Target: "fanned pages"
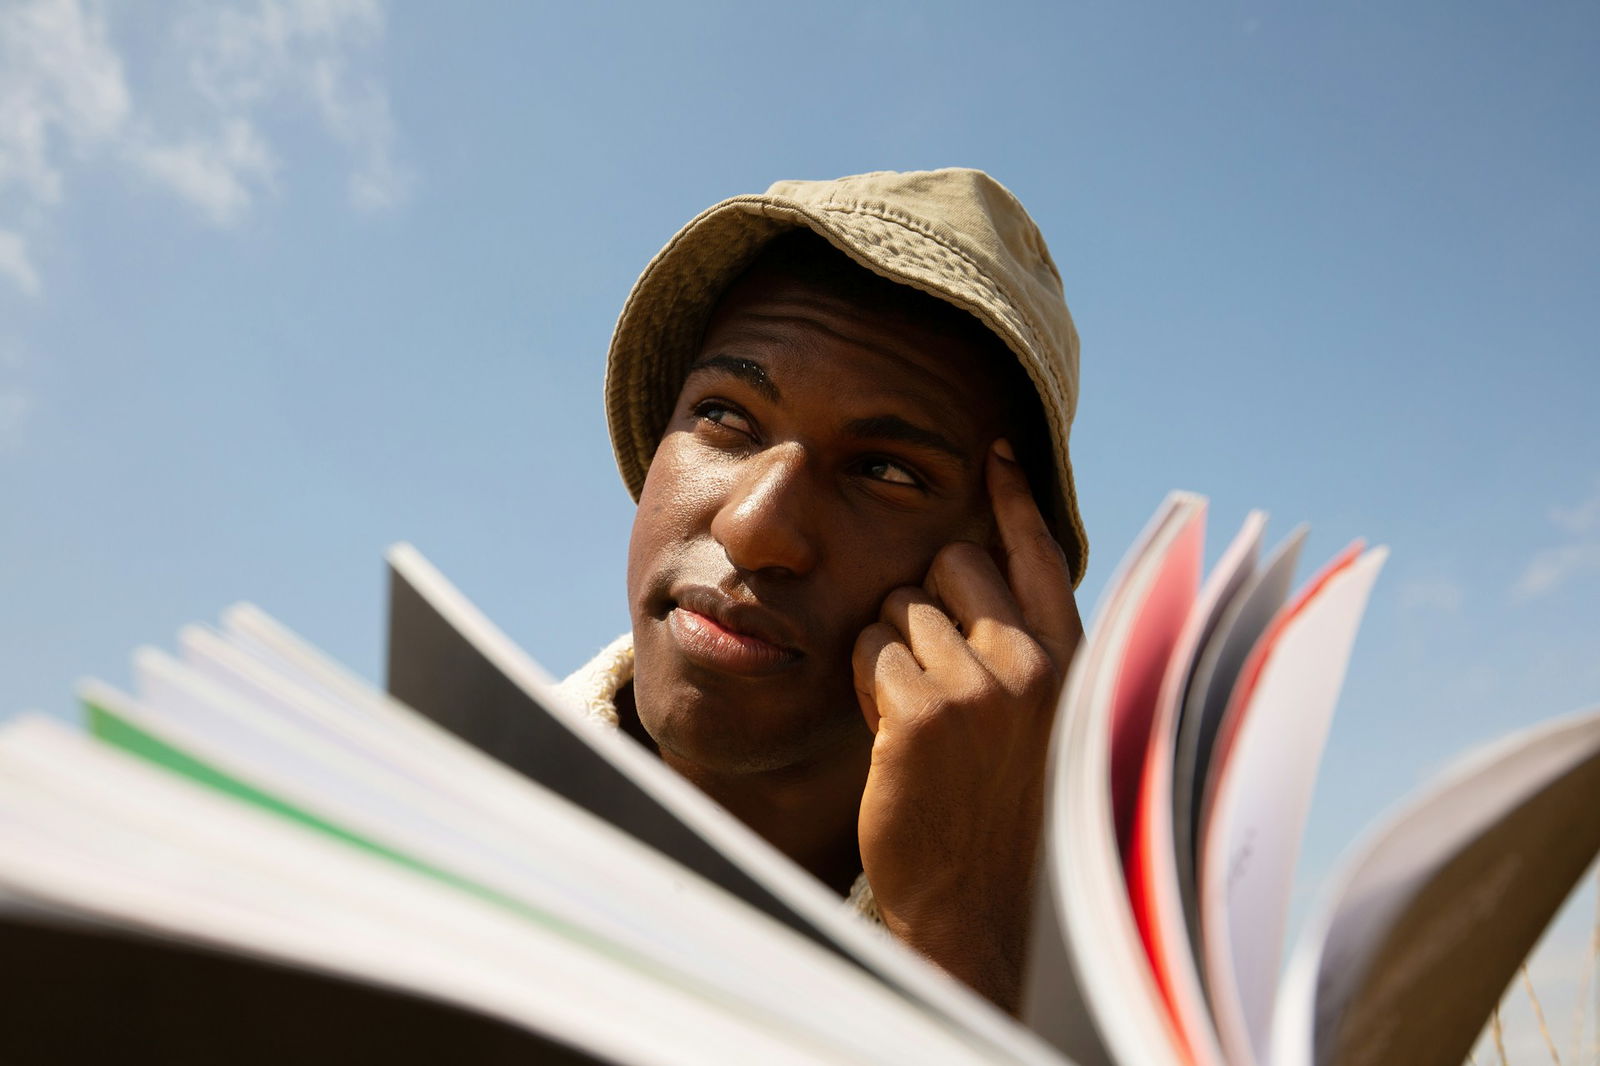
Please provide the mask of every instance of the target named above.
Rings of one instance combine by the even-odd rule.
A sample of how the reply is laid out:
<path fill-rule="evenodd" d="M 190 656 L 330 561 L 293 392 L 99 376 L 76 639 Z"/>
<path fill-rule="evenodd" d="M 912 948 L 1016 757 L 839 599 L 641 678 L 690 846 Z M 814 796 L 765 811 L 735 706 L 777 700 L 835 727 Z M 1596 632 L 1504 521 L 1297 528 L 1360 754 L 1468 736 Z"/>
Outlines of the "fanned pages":
<path fill-rule="evenodd" d="M 1176 492 L 1166 499 L 1109 585 L 1067 680 L 1053 740 L 1044 844 L 1044 870 L 1034 902 L 1043 931 L 1037 939 L 1023 1018 L 1083 1063 L 1183 1061 L 1182 1039 L 1165 1009 L 1134 923 L 1119 855 L 1119 831 L 1130 826 L 1142 755 L 1161 675 L 1195 593 L 1201 561 L 1204 499 Z M 1083 996 L 1096 1032 L 1061 1024 L 1073 1016 L 1053 1013 L 1062 990 Z M 1133 663 L 1156 674 L 1136 674 Z"/>
<path fill-rule="evenodd" d="M 1185 700 L 1174 759 L 1174 859 L 1189 938 L 1197 957 L 1204 957 L 1204 938 L 1199 915 L 1197 846 L 1201 811 L 1214 741 L 1236 679 L 1251 649 L 1289 597 L 1295 568 L 1306 531 L 1303 526 L 1294 531 L 1232 599 L 1211 634 L 1202 644 Z"/>
<path fill-rule="evenodd" d="M 1174 768 L 1178 731 L 1187 693 L 1195 681 L 1199 653 L 1214 636 L 1231 602 L 1249 586 L 1266 521 L 1264 512 L 1252 512 L 1211 573 L 1191 609 L 1168 660 L 1157 699 L 1140 783 L 1133 838 L 1126 857 L 1128 889 L 1136 923 L 1167 1007 L 1196 1064 L 1218 1066 L 1223 1058 L 1207 1007 L 1186 922 L 1180 887 L 1173 817 Z"/>
<path fill-rule="evenodd" d="M 726 901 L 619 833 L 526 785 L 525 818 L 501 828 L 472 796 L 451 796 L 448 785 L 406 781 L 386 759 L 349 757 L 330 733 L 308 731 L 265 708 L 207 684 L 162 655 L 141 655 L 143 688 L 177 713 L 150 708 L 98 687 L 86 692 L 99 733 L 121 746 L 179 769 L 195 779 L 386 859 L 400 868 L 470 895 L 697 1000 L 715 1003 L 796 1039 L 818 1025 L 846 1045 L 867 1035 L 850 1024 L 861 1008 L 857 995 L 879 1000 L 873 1011 L 892 1029 L 904 1024 L 898 1040 L 944 1042 L 924 1016 L 881 994 L 886 990 L 837 958 L 729 906 Z M 438 746 L 417 753 L 429 761 L 449 762 L 450 738 L 440 736 Z M 656 900 L 672 900 L 672 923 L 648 920 Z M 852 986 L 854 994 L 829 1006 L 833 995 Z"/>
<path fill-rule="evenodd" d="M 1205 500 L 1176 492 L 1163 503 L 1110 581 L 1066 677 L 1052 737 L 1021 1026 L 901 947 L 624 734 L 598 729 L 562 702 L 547 675 L 410 547 L 391 552 L 390 687 L 385 694 L 249 604 L 228 609 L 219 628 L 183 628 L 175 655 L 147 647 L 134 653 L 135 697 L 93 681 L 81 687 L 90 735 L 32 716 L 0 727 L 0 992 L 11 1009 L 0 1033 L 0 1061 L 319 1062 L 542 1062 L 661 1066 L 709 1063 L 1103 1066 L 1361 1066 L 1459 1063 L 1516 966 L 1600 844 L 1600 710 L 1537 728 L 1481 752 L 1373 830 L 1306 928 L 1281 991 L 1273 988 L 1291 875 L 1320 750 L 1382 551 L 1346 551 L 1290 597 L 1301 530 L 1257 567 L 1265 517 L 1253 512 L 1202 585 Z"/>
<path fill-rule="evenodd" d="M 1381 548 L 1358 555 L 1354 546 L 1332 562 L 1270 626 L 1247 663 L 1230 699 L 1230 723 L 1224 723 L 1211 796 L 1202 822 L 1200 897 L 1205 933 L 1207 987 L 1228 1062 L 1238 1066 L 1265 1061 L 1290 885 L 1316 769 L 1366 600 L 1386 553 Z"/>
<path fill-rule="evenodd" d="M 271 812 L 149 768 L 145 764 L 36 720 L 17 723 L 0 734 L 0 845 L 7 891 L 38 898 L 92 918 L 423 995 L 510 1022 L 536 1033 L 562 1033 L 557 1041 L 628 1061 L 697 1063 L 708 1046 L 761 1047 L 790 1061 L 847 1061 L 841 1056 L 806 1052 L 724 1007 L 687 994 L 429 877 L 400 875 L 388 858 L 299 827 Z M 620 995 L 637 1008 L 626 1027 L 616 1025 L 607 1004 Z M 111 892 L 106 873 L 117 871 Z"/>
<path fill-rule="evenodd" d="M 795 959 L 775 971 L 756 966 L 756 958 L 817 949 L 772 936 L 740 911 L 730 918 L 720 893 L 704 890 L 635 842 L 576 809 L 498 830 L 485 818 L 485 807 L 448 778 L 425 776 L 430 766 L 449 761 L 447 737 L 409 768 L 376 756 L 384 750 L 384 739 L 370 728 L 356 745 L 332 708 L 319 707 L 307 692 L 294 692 L 239 658 L 225 644 L 202 632 L 188 634 L 187 649 L 216 678 L 232 675 L 226 690 L 158 653 L 141 653 L 138 666 L 148 707 L 91 692 L 102 732 L 124 738 L 137 731 L 146 747 L 159 743 L 204 761 L 209 768 L 274 797 L 293 796 L 301 814 L 426 871 L 452 871 L 448 879 L 514 910 L 605 946 L 608 953 L 664 975 L 680 988 L 704 990 L 758 1017 L 781 1018 L 804 1000 L 809 1019 L 827 1017 L 827 1000 L 809 983 L 783 985 L 777 978 L 820 965 L 831 974 L 822 987 L 860 982 L 858 973 L 841 982 L 836 958 Z M 673 897 L 675 922 L 665 925 L 640 921 L 651 897 Z M 830 1023 L 846 1035 L 856 1004 Z M 901 1007 L 890 1002 L 878 1007 L 891 1019 Z M 528 785 L 529 800 L 552 803 Z M 857 990 L 872 995 L 878 987 L 868 981 Z M 914 1040 L 919 1029 L 912 1025 L 901 1037 Z"/>

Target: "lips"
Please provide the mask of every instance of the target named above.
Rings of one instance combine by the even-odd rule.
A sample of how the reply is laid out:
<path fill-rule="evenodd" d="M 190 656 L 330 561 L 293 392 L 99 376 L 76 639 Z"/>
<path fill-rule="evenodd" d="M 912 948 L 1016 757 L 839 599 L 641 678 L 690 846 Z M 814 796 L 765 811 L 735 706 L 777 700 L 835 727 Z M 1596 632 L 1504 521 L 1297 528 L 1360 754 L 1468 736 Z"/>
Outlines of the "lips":
<path fill-rule="evenodd" d="M 701 585 L 679 590 L 674 598 L 676 602 L 667 615 L 668 626 L 675 641 L 685 656 L 692 661 L 717 671 L 744 676 L 758 676 L 783 671 L 798 661 L 802 655 L 783 623 L 764 609 L 735 602 L 719 591 Z"/>

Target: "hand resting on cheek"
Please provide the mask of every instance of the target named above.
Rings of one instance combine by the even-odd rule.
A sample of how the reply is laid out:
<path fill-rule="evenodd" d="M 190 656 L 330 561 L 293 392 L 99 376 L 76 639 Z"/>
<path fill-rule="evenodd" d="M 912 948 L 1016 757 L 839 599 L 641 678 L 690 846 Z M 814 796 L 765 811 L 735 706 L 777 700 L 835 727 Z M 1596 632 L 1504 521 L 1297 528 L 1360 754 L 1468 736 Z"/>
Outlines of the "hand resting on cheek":
<path fill-rule="evenodd" d="M 1045 763 L 1057 697 L 1082 631 L 1066 557 L 1049 532 L 1007 443 L 998 441 L 987 458 L 987 479 L 1004 573 L 988 549 L 970 542 L 951 543 L 936 556 L 922 587 L 899 587 L 885 599 L 879 621 L 863 630 L 854 648 L 853 671 L 860 706 L 875 739 L 857 826 L 862 862 L 885 923 L 897 937 L 1010 1012 L 1018 1010 L 1030 912 L 1033 872 L 1042 822 Z"/>

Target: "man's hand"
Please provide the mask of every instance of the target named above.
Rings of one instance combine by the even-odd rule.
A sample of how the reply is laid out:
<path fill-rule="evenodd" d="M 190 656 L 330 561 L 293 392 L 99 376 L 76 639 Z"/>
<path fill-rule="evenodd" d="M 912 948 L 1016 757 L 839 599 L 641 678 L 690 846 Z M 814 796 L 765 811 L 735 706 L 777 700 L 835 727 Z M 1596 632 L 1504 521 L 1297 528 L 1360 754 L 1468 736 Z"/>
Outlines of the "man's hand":
<path fill-rule="evenodd" d="M 951 543 L 936 556 L 922 588 L 897 588 L 884 602 L 880 621 L 863 631 L 855 647 L 853 669 L 862 711 L 875 737 L 858 825 L 862 862 L 884 921 L 895 935 L 1011 1013 L 1018 1010 L 1029 923 L 1033 869 L 1041 831 L 1045 761 L 1057 696 L 1082 631 L 1065 556 L 1051 537 L 1007 443 L 998 442 L 988 458 L 987 479 L 1006 570 L 1003 575 L 987 548 L 968 542 Z"/>

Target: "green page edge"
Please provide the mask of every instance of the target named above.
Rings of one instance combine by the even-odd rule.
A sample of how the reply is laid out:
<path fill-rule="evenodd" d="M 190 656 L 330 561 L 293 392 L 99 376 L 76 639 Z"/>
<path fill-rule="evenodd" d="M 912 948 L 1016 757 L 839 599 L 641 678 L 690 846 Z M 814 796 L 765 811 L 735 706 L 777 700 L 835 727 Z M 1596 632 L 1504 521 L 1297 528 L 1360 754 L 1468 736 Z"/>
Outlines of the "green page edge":
<path fill-rule="evenodd" d="M 570 934 L 577 930 L 511 898 L 371 840 L 290 803 L 222 771 L 137 726 L 113 712 L 89 700 L 83 701 L 91 732 L 99 740 L 180 776 L 332 837 L 348 845 L 522 914 Z"/>
<path fill-rule="evenodd" d="M 622 945 L 441 868 L 361 836 L 222 771 L 137 726 L 90 699 L 81 699 L 92 735 L 100 741 L 165 770 L 262 809 L 514 913 L 626 965 L 725 1008 L 729 1006 L 728 998 L 702 980 L 667 966 Z M 763 1015 L 778 1028 L 814 1039 L 814 1034 L 805 1033 L 747 1003 L 742 1006 L 753 1015 Z"/>

